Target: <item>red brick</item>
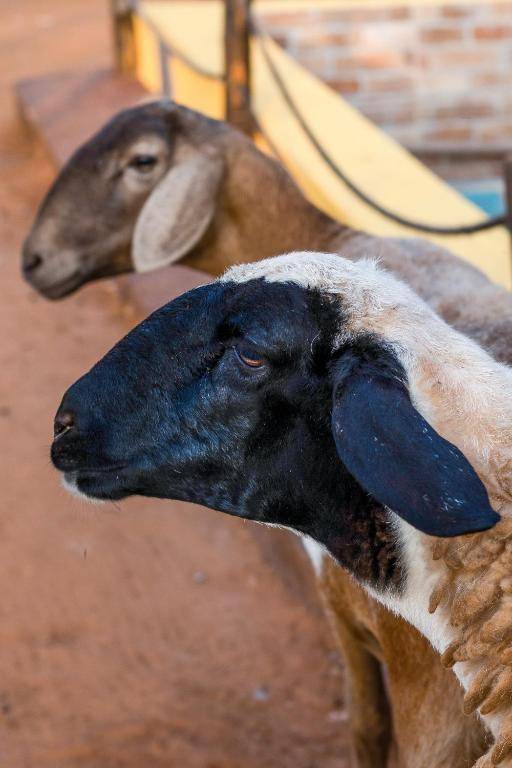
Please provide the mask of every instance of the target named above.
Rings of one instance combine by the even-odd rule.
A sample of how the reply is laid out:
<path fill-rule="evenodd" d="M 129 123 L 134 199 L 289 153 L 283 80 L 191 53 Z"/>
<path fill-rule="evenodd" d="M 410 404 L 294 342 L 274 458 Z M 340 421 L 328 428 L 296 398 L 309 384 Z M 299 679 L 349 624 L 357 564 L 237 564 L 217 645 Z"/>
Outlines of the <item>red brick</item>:
<path fill-rule="evenodd" d="M 474 14 L 473 6 L 469 7 L 468 6 L 452 5 L 447 5 L 440 9 L 442 17 L 447 18 L 461 18 L 470 16 Z"/>
<path fill-rule="evenodd" d="M 405 55 L 404 63 L 409 66 L 424 69 L 431 65 L 433 57 L 425 53 L 425 49 L 423 47 L 421 51 L 416 49 L 407 51 Z M 436 49 L 435 60 L 436 62 L 439 54 Z"/>
<path fill-rule="evenodd" d="M 361 112 L 378 125 L 386 125 L 388 126 L 414 124 L 416 117 L 415 110 L 411 107 L 406 106 L 400 109 L 386 108 L 379 109 L 371 108 L 361 108 Z"/>
<path fill-rule="evenodd" d="M 315 47 L 336 47 L 349 45 L 355 41 L 356 37 L 356 33 L 336 33 L 330 32 L 326 28 L 325 32 L 321 30 L 309 32 L 305 30 L 297 36 L 297 41 L 300 46 L 304 48 Z"/>
<path fill-rule="evenodd" d="M 340 20 L 359 23 L 364 22 L 374 22 L 397 21 L 408 19 L 410 16 L 410 10 L 406 7 L 380 7 L 370 8 L 372 7 L 360 8 L 353 5 L 338 11 L 325 11 L 324 15 L 327 19 L 334 18 L 338 21 Z"/>
<path fill-rule="evenodd" d="M 501 39 L 512 38 L 512 26 L 498 25 L 493 25 L 485 26 L 481 25 L 476 27 L 474 30 L 474 37 L 478 40 L 497 40 Z"/>
<path fill-rule="evenodd" d="M 382 9 L 370 8 L 359 8 L 351 6 L 343 9 L 342 11 L 325 11 L 324 16 L 328 25 L 332 21 L 338 21 L 342 20 L 346 22 L 358 22 L 356 23 L 382 20 L 383 16 Z"/>
<path fill-rule="evenodd" d="M 397 21 L 409 19 L 411 15 L 411 11 L 409 7 L 405 6 L 369 7 L 363 8 L 352 5 L 336 11 L 329 11 L 327 9 L 324 13 L 326 18 L 333 18 L 336 14 L 336 20 L 365 21 L 373 22 L 374 21 L 386 21 L 388 20 Z"/>
<path fill-rule="evenodd" d="M 404 65 L 399 55 L 391 51 L 385 51 L 377 53 L 367 53 L 348 56 L 349 50 L 341 50 L 335 60 L 332 62 L 335 67 L 336 72 L 342 74 L 348 71 L 366 71 L 370 72 L 381 70 L 396 70 Z"/>
<path fill-rule="evenodd" d="M 406 6 L 402 6 L 398 7 L 392 8 L 389 11 L 390 18 L 396 20 L 406 19 L 410 18 L 411 14 L 411 9 Z"/>
<path fill-rule="evenodd" d="M 391 128 L 385 125 L 380 126 L 385 132 L 390 134 L 395 140 L 398 143 L 405 147 L 416 144 L 418 140 L 418 131 L 413 127 L 402 128 L 398 127 Z"/>
<path fill-rule="evenodd" d="M 512 140 L 512 124 L 501 124 L 487 127 L 479 131 L 477 126 L 476 134 L 478 135 L 483 142 L 507 143 Z"/>
<path fill-rule="evenodd" d="M 411 78 L 398 76 L 375 80 L 370 80 L 367 85 L 368 91 L 375 92 L 390 92 L 405 91 L 411 88 L 413 84 Z"/>
<path fill-rule="evenodd" d="M 509 2 L 505 3 L 494 2 L 491 6 L 492 10 L 492 14 L 498 16 L 507 16 L 509 19 L 512 15 L 512 3 Z"/>
<path fill-rule="evenodd" d="M 344 52 L 340 52 L 340 56 L 335 59 L 332 64 L 336 73 L 336 80 L 338 75 L 343 79 L 347 72 L 358 72 L 363 70 L 360 61 L 354 57 L 350 58 L 342 56 Z"/>
<path fill-rule="evenodd" d="M 428 58 L 428 67 L 442 68 L 447 66 L 452 67 L 457 67 L 461 69 L 467 66 L 480 65 L 484 65 L 488 68 L 492 68 L 498 65 L 497 56 L 497 52 L 490 48 L 473 47 L 473 49 L 451 49 L 444 46 L 442 49 L 431 52 Z"/>
<path fill-rule="evenodd" d="M 274 13 L 263 9 L 258 15 L 259 22 L 266 28 L 270 28 L 273 26 L 294 27 L 298 28 L 303 27 L 307 27 L 316 22 L 317 24 L 320 15 L 313 10 L 303 11 L 283 11 Z"/>
<path fill-rule="evenodd" d="M 415 4 L 413 17 L 417 25 L 425 25 L 431 21 L 435 24 L 439 22 L 440 16 L 438 4 L 421 3 Z"/>
<path fill-rule="evenodd" d="M 322 76 L 325 71 L 326 65 L 326 61 L 325 52 L 321 49 L 310 49 L 306 51 L 302 50 L 298 53 L 298 59 L 305 68 L 309 69 Z"/>
<path fill-rule="evenodd" d="M 387 69 L 399 66 L 403 63 L 402 55 L 397 51 L 386 49 L 378 51 L 369 51 L 357 56 L 356 59 L 357 65 L 366 69 Z"/>
<path fill-rule="evenodd" d="M 338 19 L 348 18 L 352 21 L 402 21 L 411 17 L 411 10 L 406 6 L 395 6 L 376 8 L 360 8 L 347 6 L 338 12 Z M 330 12 L 326 11 L 326 17 Z"/>
<path fill-rule="evenodd" d="M 491 104 L 484 102 L 456 102 L 448 107 L 440 107 L 434 110 L 434 116 L 442 120 L 448 118 L 461 118 L 465 119 L 482 117 L 486 117 L 494 114 L 496 110 Z"/>
<path fill-rule="evenodd" d="M 423 42 L 429 43 L 448 42 L 462 39 L 462 33 L 460 29 L 453 27 L 434 27 L 432 28 L 421 30 L 420 37 Z"/>
<path fill-rule="evenodd" d="M 512 85 L 512 70 L 510 73 L 488 72 L 475 72 L 471 77 L 472 84 L 477 87 L 484 86 L 503 85 L 508 86 Z"/>
<path fill-rule="evenodd" d="M 350 79 L 341 79 L 333 80 L 329 81 L 329 85 L 335 90 L 343 94 L 349 94 L 358 92 L 360 89 L 360 84 L 358 80 L 354 78 Z"/>
<path fill-rule="evenodd" d="M 459 126 L 461 127 L 441 128 L 437 130 L 425 133 L 425 137 L 426 141 L 437 142 L 441 143 L 441 142 L 464 141 L 470 139 L 472 135 L 472 132 L 469 126 Z"/>

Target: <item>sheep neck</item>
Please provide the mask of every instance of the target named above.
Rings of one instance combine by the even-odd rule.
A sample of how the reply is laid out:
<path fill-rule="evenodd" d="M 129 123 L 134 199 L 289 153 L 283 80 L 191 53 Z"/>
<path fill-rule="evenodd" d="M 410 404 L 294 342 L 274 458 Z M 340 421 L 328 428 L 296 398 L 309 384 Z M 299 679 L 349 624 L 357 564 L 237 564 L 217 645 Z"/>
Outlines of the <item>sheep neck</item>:
<path fill-rule="evenodd" d="M 183 262 L 191 266 L 217 275 L 233 264 L 248 263 L 301 248 L 311 250 L 339 250 L 354 231 L 338 223 L 318 209 L 306 199 L 286 171 L 275 161 L 265 156 L 240 138 L 224 154 L 226 162 L 226 172 L 218 200 L 216 216 L 205 236 L 194 250 L 186 256 Z"/>
<path fill-rule="evenodd" d="M 504 518 L 495 528 L 480 534 L 435 542 L 431 549 L 433 560 L 442 564 L 442 574 L 430 597 L 429 611 L 433 616 L 438 612 L 448 618 L 453 638 L 443 652 L 442 661 L 447 666 L 453 667 L 465 690 L 464 711 L 468 714 L 477 709 L 497 739 L 489 755 L 490 765 L 500 764 L 505 760 L 508 765 L 512 760 L 512 519 Z"/>
<path fill-rule="evenodd" d="M 512 765 L 512 475 L 511 471 L 512 419 L 509 394 L 511 390 L 510 370 L 494 362 L 478 349 L 467 345 L 465 356 L 456 354 L 466 342 L 447 329 L 445 352 L 435 361 L 420 361 L 412 390 L 419 401 L 429 405 L 431 418 L 441 433 L 461 448 L 476 469 L 487 488 L 493 506 L 503 518 L 494 529 L 470 536 L 434 541 L 411 531 L 407 534 L 405 549 L 409 549 L 409 563 L 416 562 L 416 555 L 411 550 L 411 542 L 416 539 L 416 548 L 423 548 L 423 564 L 413 578 L 417 580 L 413 592 L 421 589 L 417 578 L 425 578 L 424 597 L 428 599 L 428 614 L 419 619 L 424 632 L 442 654 L 443 663 L 452 666 L 465 691 L 464 708 L 467 713 L 478 712 L 495 738 L 495 743 L 478 768 L 496 765 Z"/>
<path fill-rule="evenodd" d="M 512 372 L 426 310 L 408 304 L 405 293 L 402 302 L 378 307 L 375 319 L 375 332 L 380 331 L 401 350 L 402 362 L 407 373 L 411 397 L 426 418 L 440 434 L 462 450 L 485 484 L 492 504 L 502 517 L 501 522 L 490 531 L 457 538 L 437 540 L 422 534 L 401 520 L 395 520 L 406 575 L 405 587 L 401 595 L 380 595 L 370 590 L 375 597 L 415 626 L 437 649 L 446 665 L 452 666 L 465 691 L 465 712 L 478 711 L 496 741 L 477 767 L 512 766 L 512 410 L 511 406 Z M 367 328 L 373 307 L 371 303 L 363 317 Z"/>

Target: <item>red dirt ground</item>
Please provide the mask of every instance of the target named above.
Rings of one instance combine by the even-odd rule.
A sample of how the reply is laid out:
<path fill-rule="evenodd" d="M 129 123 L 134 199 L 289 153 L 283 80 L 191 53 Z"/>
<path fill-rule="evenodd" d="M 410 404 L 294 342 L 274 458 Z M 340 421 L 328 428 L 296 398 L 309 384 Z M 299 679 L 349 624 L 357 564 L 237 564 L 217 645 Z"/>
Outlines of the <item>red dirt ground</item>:
<path fill-rule="evenodd" d="M 122 300 L 114 282 L 90 286 L 68 300 L 53 305 L 36 296 L 19 278 L 19 245 L 53 172 L 41 149 L 25 133 L 17 116 L 11 88 L 15 79 L 63 69 L 89 68 L 108 64 L 110 43 L 106 3 L 95 0 L 0 0 L 0 180 L 0 432 L 2 445 L 0 499 L 0 764 L 9 768 L 341 768 L 347 765 L 341 666 L 318 606 L 309 607 L 272 574 L 247 524 L 191 505 L 134 499 L 119 506 L 88 507 L 64 494 L 48 459 L 53 415 L 64 389 L 136 322 L 136 312 Z M 169 270 L 169 296 L 195 277 L 181 271 L 178 289 Z"/>

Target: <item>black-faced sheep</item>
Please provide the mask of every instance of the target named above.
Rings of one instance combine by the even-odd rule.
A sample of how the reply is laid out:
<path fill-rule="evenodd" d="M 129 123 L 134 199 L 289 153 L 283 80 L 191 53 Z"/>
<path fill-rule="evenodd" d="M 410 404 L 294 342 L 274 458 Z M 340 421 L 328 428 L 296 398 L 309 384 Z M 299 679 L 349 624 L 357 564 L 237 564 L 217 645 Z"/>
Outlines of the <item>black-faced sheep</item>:
<path fill-rule="evenodd" d="M 375 598 L 415 626 L 454 666 L 470 708 L 478 708 L 496 743 L 479 765 L 509 764 L 510 734 L 509 558 L 512 425 L 512 371 L 444 322 L 405 285 L 369 262 L 354 263 L 333 255 L 302 253 L 233 268 L 220 281 L 191 292 L 162 308 L 137 327 L 66 393 L 56 418 L 52 459 L 72 488 L 92 498 L 121 498 L 133 494 L 183 499 L 261 522 L 288 527 L 314 543 L 320 562 L 329 556 L 345 567 Z M 440 545 L 433 536 L 458 537 Z M 489 666 L 482 644 L 491 653 Z"/>

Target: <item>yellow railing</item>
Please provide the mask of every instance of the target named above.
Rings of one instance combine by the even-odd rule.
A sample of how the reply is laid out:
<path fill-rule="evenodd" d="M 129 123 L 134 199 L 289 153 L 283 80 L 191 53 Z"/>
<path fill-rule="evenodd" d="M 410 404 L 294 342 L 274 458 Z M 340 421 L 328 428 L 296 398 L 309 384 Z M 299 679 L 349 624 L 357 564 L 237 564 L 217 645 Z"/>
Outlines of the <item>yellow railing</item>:
<path fill-rule="evenodd" d="M 428 223 L 450 226 L 474 222 L 485 218 L 480 210 L 450 187 L 352 107 L 330 88 L 306 70 L 271 40 L 267 46 L 274 63 L 296 103 L 300 104 L 312 130 L 334 161 L 367 193 L 398 214 Z M 177 0 L 173 2 L 141 2 L 134 23 L 137 76 L 150 91 L 157 93 L 169 88 L 171 97 L 214 118 L 224 118 L 224 88 L 223 3 L 219 0 Z M 340 221 L 379 235 L 414 237 L 414 232 L 391 221 L 357 198 L 340 180 L 318 154 L 279 91 L 263 55 L 261 39 L 251 39 L 252 107 L 268 145 L 260 138 L 259 143 L 268 150 L 269 143 L 308 197 L 321 208 Z M 481 269 L 492 279 L 510 288 L 512 281 L 509 234 L 504 226 L 477 234 L 461 236 L 423 235 L 435 243 L 445 246 Z M 282 13 L 304 0 L 266 0 L 265 13 L 271 8 Z M 321 0 L 322 5 L 342 5 L 336 0 Z"/>

